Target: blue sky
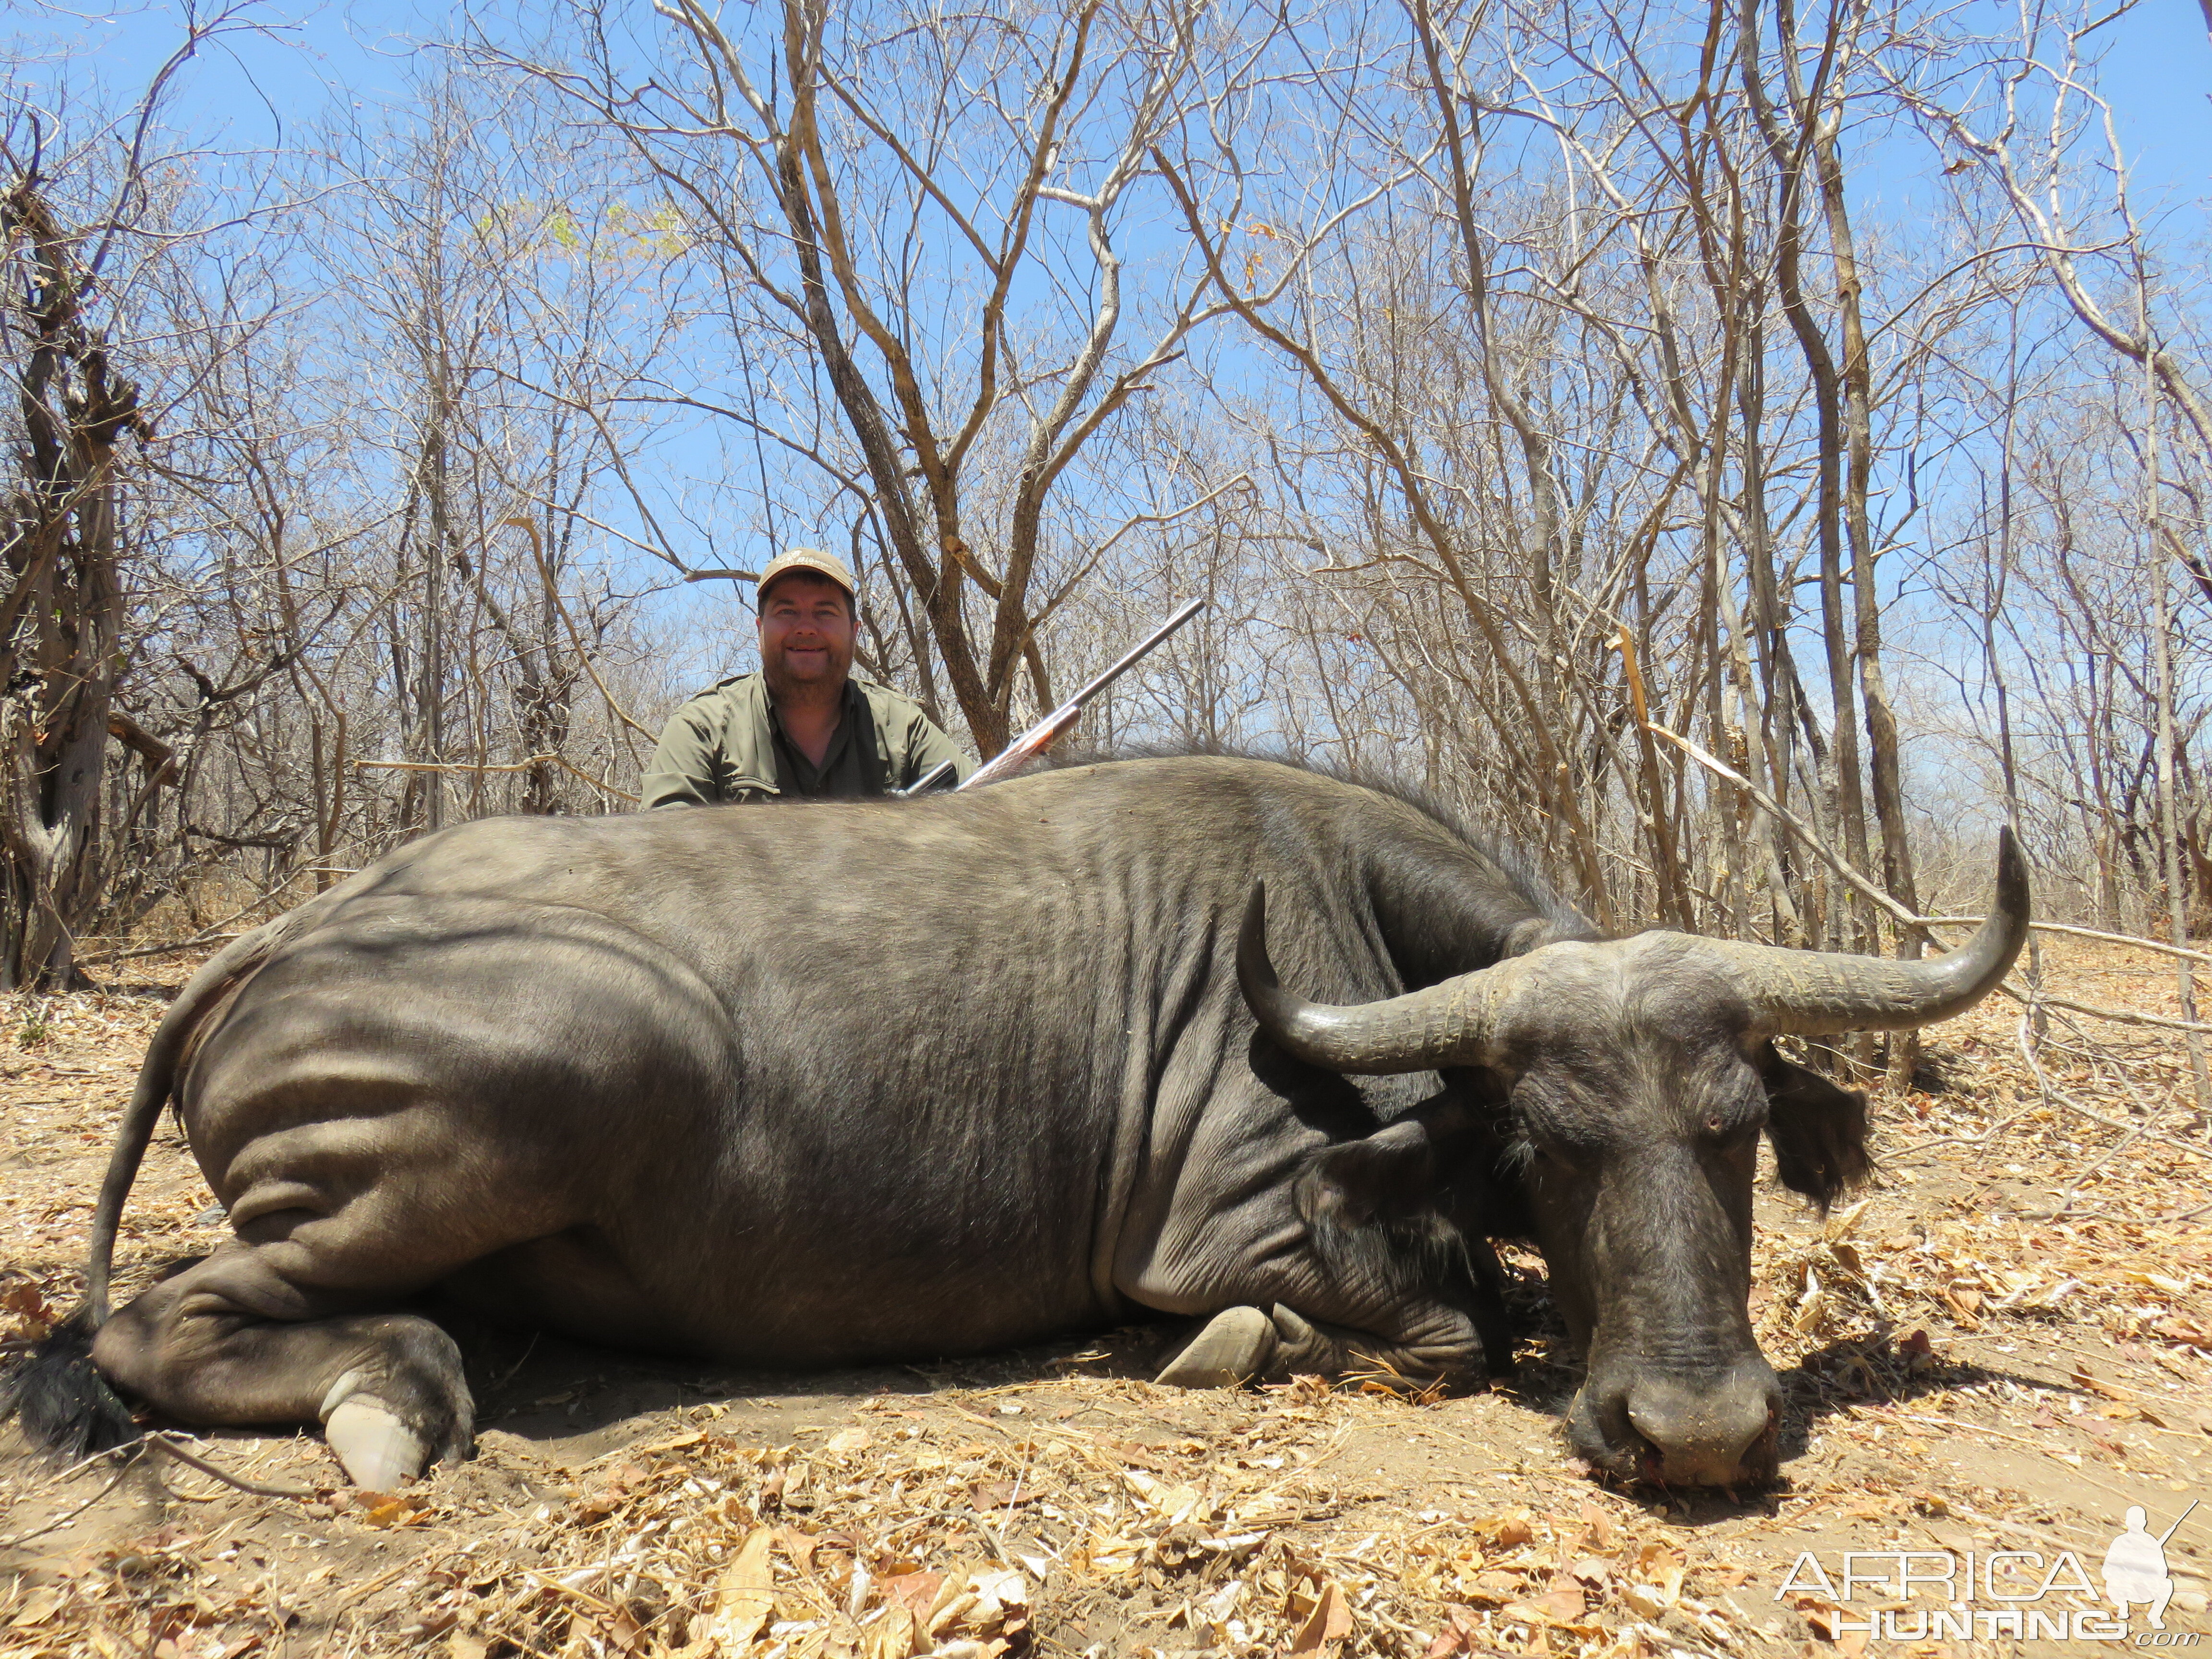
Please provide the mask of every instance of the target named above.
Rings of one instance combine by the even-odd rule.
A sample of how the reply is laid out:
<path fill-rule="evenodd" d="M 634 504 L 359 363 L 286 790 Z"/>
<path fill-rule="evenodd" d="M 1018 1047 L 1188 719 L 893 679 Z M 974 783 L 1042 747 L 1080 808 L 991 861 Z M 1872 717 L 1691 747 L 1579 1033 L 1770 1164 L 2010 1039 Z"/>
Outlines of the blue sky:
<path fill-rule="evenodd" d="M 2192 0 L 2141 0 L 2131 12 L 2108 27 L 2112 39 L 2100 75 L 2101 85 L 2116 106 L 2120 129 L 2147 210 L 2154 204 L 2184 210 L 2201 203 L 2212 182 L 2212 41 L 2205 33 L 2203 15 Z"/>
<path fill-rule="evenodd" d="M 410 0 L 347 0 L 318 8 L 282 3 L 257 8 L 248 15 L 273 26 L 267 35 L 234 34 L 187 69 L 171 108 L 175 125 L 200 136 L 222 131 L 232 145 L 258 149 L 276 139 L 280 123 L 310 116 L 327 100 L 374 101 L 396 89 L 403 64 L 420 42 L 452 33 L 466 13 Z M 2144 204 L 2192 211 L 2212 187 L 2212 47 L 2194 0 L 2137 0 L 2133 9 L 2099 33 L 2106 44 L 2101 84 L 2112 98 Z M 142 82 L 181 38 L 182 12 L 174 4 L 156 3 L 58 17 L 47 28 L 25 7 L 26 33 L 51 39 L 118 90 Z"/>
<path fill-rule="evenodd" d="M 167 110 L 168 124 L 185 143 L 250 153 L 300 141 L 303 129 L 333 104 L 372 106 L 398 100 L 422 43 L 462 32 L 475 17 L 492 33 L 528 33 L 544 9 L 531 0 L 468 12 L 419 0 L 338 0 L 316 7 L 276 0 L 243 14 L 264 27 L 236 31 L 213 43 L 179 77 Z M 2203 221 L 2212 197 L 2212 54 L 2195 0 L 2141 0 L 2097 33 L 2103 55 L 2100 83 L 2114 105 L 2139 213 L 2160 227 L 2169 251 L 2194 250 L 2212 242 Z M 95 76 L 118 102 L 145 81 L 181 40 L 184 14 L 177 5 L 158 1 L 115 10 L 88 24 L 83 15 L 53 14 L 46 30 L 28 6 L 16 13 L 67 58 L 70 76 Z M 1854 158 L 1853 185 L 1874 215 L 1906 213 L 1927 188 L 1923 172 L 1941 161 L 1923 143 L 1876 143 Z M 757 562 L 763 549 L 688 546 L 679 550 L 697 563 Z M 717 611 L 735 596 L 715 585 L 672 596 L 671 604 Z M 650 30 L 648 0 L 626 0 L 643 33 Z M 1964 21 L 2003 0 L 1967 0 Z"/>
<path fill-rule="evenodd" d="M 332 104 L 374 106 L 398 99 L 421 44 L 463 31 L 475 15 L 493 33 L 527 28 L 545 13 L 541 0 L 512 0 L 471 13 L 419 0 L 334 0 L 319 7 L 279 0 L 249 15 L 269 26 L 263 33 L 240 33 L 215 45 L 183 74 L 168 108 L 168 124 L 185 142 L 251 152 L 291 143 Z M 2205 217 L 2212 199 L 2212 51 L 2195 0 L 2141 0 L 2100 32 L 2101 88 L 2113 103 L 2139 213 L 2159 227 L 2170 255 L 2192 260 L 2209 244 Z M 93 20 L 57 17 L 49 37 L 70 55 L 71 75 L 96 75 L 118 100 L 140 85 L 181 38 L 182 14 L 175 4 L 149 3 Z M 1863 224 L 1884 218 L 1910 223 L 1914 202 L 1929 194 L 1926 172 L 1944 159 L 1918 140 L 1887 143 L 1877 139 L 1851 158 Z M 701 680 L 727 667 L 722 653 L 749 639 L 742 590 L 707 583 L 664 596 L 659 615 L 692 622 L 669 633 L 696 642 Z M 764 554 L 750 525 L 734 522 L 713 547 L 678 536 L 678 551 L 698 564 L 758 563 Z M 659 483 L 714 470 L 714 441 L 693 434 L 657 456 Z M 617 0 L 623 16 L 649 32 L 649 0 Z M 1959 16 L 1972 22 L 2006 0 L 1964 0 Z M 1895 658 L 1910 655 L 1910 628 L 1899 626 L 1892 642 Z M 1902 557 L 1886 564 L 1887 580 L 1903 581 L 1911 562 Z M 19 1 L 16 19 L 37 16 Z"/>

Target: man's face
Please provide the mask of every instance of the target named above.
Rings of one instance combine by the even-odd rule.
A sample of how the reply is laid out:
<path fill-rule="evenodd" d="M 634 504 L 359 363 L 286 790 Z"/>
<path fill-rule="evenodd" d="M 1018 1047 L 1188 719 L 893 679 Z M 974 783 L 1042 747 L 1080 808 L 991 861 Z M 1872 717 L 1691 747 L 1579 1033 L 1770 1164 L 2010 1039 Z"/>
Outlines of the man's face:
<path fill-rule="evenodd" d="M 798 571 L 778 579 L 761 601 L 757 623 L 763 669 L 772 693 L 835 691 L 842 687 L 849 674 L 856 634 L 848 594 L 834 582 Z"/>

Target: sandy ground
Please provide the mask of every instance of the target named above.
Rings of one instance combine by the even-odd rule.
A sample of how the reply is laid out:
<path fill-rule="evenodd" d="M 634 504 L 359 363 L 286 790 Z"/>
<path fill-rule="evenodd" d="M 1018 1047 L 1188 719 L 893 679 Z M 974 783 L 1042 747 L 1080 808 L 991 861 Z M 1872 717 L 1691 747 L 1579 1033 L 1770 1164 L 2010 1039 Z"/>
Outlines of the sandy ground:
<path fill-rule="evenodd" d="M 297 1433 L 178 1436 L 175 1443 L 236 1478 L 299 1495 L 252 1495 L 157 1451 L 56 1473 L 0 1433 L 0 1653 L 210 1659 L 284 1654 L 893 1656 L 1286 1654 L 1692 1656 L 2095 1651 L 2203 1643 L 2212 1503 L 2168 1537 L 2166 1631 L 2099 1622 L 2102 1564 L 2130 1504 L 2160 1534 L 2212 1487 L 2212 1146 L 2192 1109 L 2187 1060 L 2171 1033 L 2056 1012 L 2036 1070 L 2021 1053 L 2019 1006 L 2001 1000 L 1931 1034 L 1930 1091 L 1877 1101 L 1878 1184 L 1824 1222 L 1780 1188 L 1762 1188 L 1755 1318 L 1788 1390 L 1783 1485 L 1765 1494 L 1608 1490 L 1563 1455 L 1557 1413 L 1571 1389 L 1533 1255 L 1511 1255 L 1527 1335 L 1516 1382 L 1475 1396 L 1409 1401 L 1371 1380 L 1193 1395 L 1143 1382 L 1177 1333 L 1140 1328 L 981 1361 L 799 1376 L 702 1370 L 457 1322 L 482 1413 L 478 1455 L 399 1495 L 353 1492 L 318 1439 Z M 75 1296 L 90 1206 L 144 1041 L 181 970 L 155 982 L 0 1008 L 0 1341 L 33 1339 Z M 165 1126 L 125 1218 L 122 1292 L 223 1236 L 189 1152 Z M 2075 1001 L 2171 1015 L 2177 1003 L 2161 958 L 2065 941 L 2046 952 L 2047 990 Z"/>

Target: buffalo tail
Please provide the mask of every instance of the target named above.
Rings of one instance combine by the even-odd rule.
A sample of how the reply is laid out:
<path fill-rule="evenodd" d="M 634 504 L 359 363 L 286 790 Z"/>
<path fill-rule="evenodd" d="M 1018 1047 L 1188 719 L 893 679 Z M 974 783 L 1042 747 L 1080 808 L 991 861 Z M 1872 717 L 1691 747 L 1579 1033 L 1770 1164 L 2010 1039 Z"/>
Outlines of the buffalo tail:
<path fill-rule="evenodd" d="M 288 929 L 286 918 L 234 941 L 196 972 L 169 1008 L 151 1041 L 120 1125 L 94 1212 L 82 1302 L 18 1362 L 0 1376 L 0 1424 L 15 1418 L 31 1444 L 71 1460 L 130 1442 L 141 1433 L 130 1409 L 101 1377 L 91 1359 L 93 1340 L 110 1315 L 109 1285 L 121 1214 L 161 1113 L 174 1091 L 181 1057 L 204 1012 L 260 966 Z"/>

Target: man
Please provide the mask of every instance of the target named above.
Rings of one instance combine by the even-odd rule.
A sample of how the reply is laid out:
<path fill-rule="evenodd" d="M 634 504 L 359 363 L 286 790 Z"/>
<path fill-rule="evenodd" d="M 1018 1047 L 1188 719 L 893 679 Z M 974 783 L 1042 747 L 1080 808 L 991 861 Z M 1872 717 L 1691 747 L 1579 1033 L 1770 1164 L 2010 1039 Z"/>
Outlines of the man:
<path fill-rule="evenodd" d="M 665 724 L 643 781 L 640 801 L 644 807 L 760 800 L 872 797 L 911 786 L 945 759 L 955 763 L 947 787 L 975 769 L 975 763 L 911 701 L 850 673 L 856 635 L 854 577 L 843 563 L 827 552 L 798 548 L 778 556 L 761 572 L 757 590 L 757 628 L 762 666 L 760 672 L 728 678 L 684 705 Z"/>

